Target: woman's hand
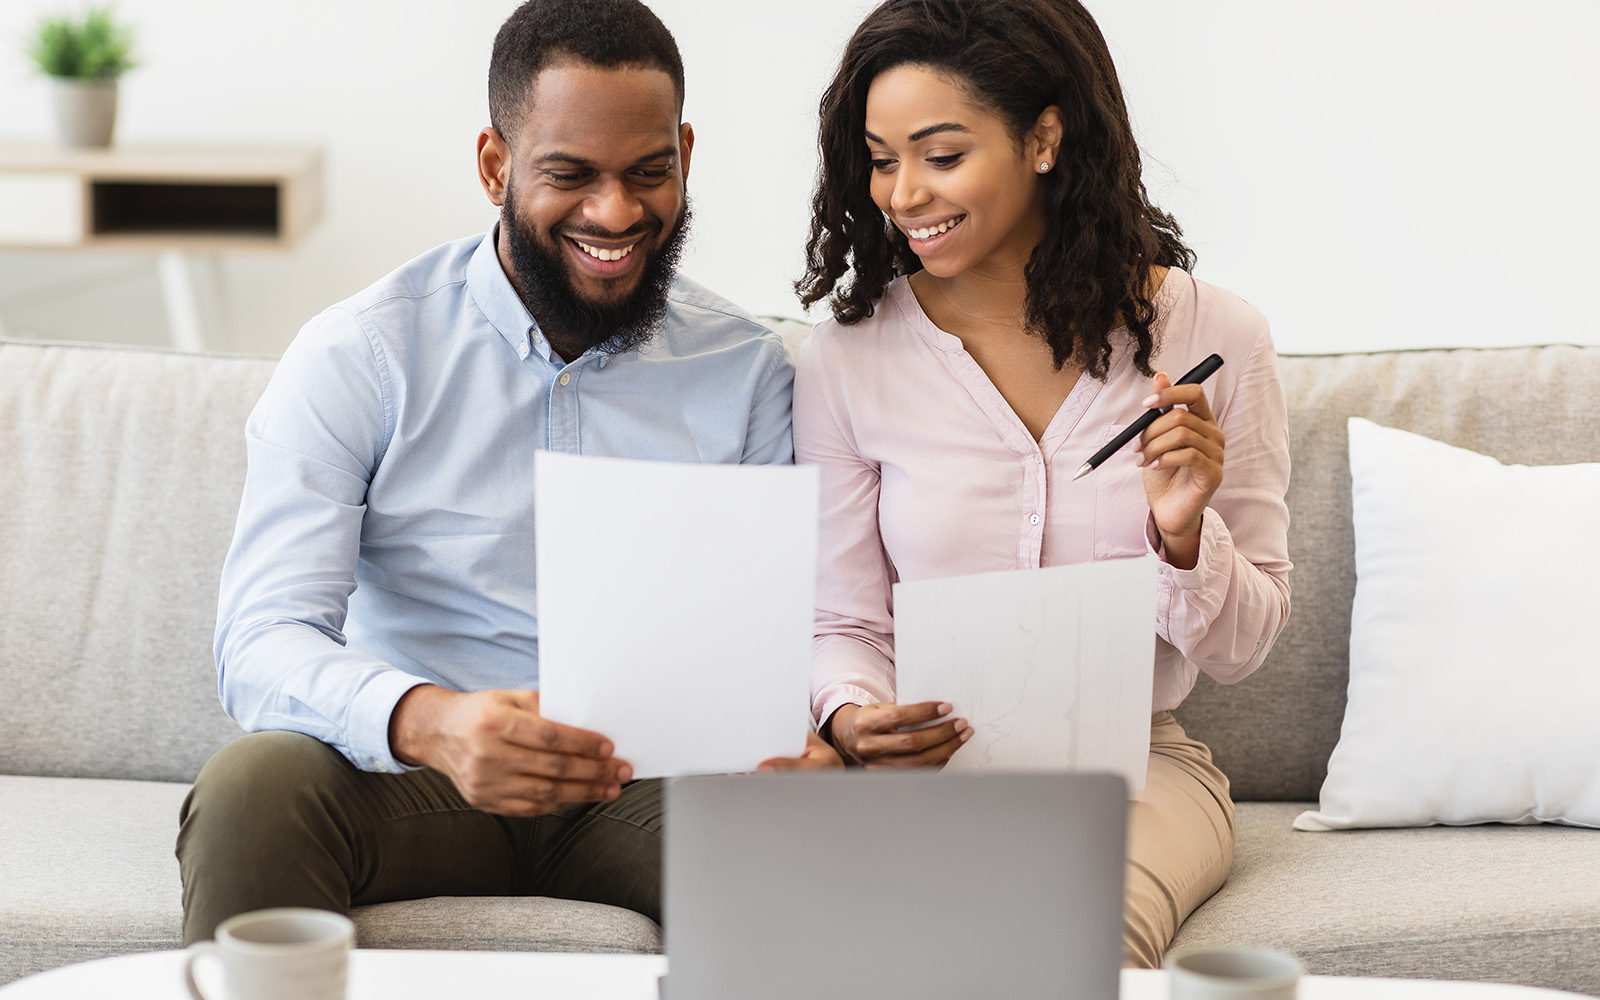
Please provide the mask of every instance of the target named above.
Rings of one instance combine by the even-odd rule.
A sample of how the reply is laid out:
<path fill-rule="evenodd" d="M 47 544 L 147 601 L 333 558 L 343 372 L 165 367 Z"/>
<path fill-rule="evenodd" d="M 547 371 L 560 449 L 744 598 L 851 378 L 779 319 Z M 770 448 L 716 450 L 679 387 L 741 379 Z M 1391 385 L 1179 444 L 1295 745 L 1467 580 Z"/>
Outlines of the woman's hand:
<path fill-rule="evenodd" d="M 814 732 L 807 732 L 806 745 L 800 756 L 791 758 L 772 758 L 760 763 L 757 768 L 757 772 L 818 770 L 843 767 L 843 762 L 837 751 Z"/>
<path fill-rule="evenodd" d="M 1141 403 L 1148 408 L 1175 407 L 1155 421 L 1142 433 L 1139 457 L 1148 504 L 1163 542 L 1167 561 L 1178 569 L 1192 569 L 1198 561 L 1202 513 L 1223 481 L 1224 435 L 1215 420 L 1201 385 L 1174 386 L 1164 372 L 1155 375 L 1155 392 Z"/>
<path fill-rule="evenodd" d="M 966 720 L 946 718 L 954 708 L 948 703 L 923 702 L 909 705 L 882 703 L 863 706 L 848 704 L 836 710 L 830 720 L 830 737 L 845 759 L 873 768 L 941 767 L 971 737 L 973 730 Z M 936 723 L 925 728 L 906 730 L 905 727 Z"/>

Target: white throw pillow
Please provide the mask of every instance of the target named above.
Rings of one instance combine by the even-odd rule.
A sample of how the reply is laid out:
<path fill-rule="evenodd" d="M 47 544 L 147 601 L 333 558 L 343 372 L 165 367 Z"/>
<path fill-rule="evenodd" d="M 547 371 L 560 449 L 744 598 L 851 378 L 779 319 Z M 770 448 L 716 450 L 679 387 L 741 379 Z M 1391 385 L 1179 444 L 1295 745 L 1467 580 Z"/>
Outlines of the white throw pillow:
<path fill-rule="evenodd" d="M 1293 825 L 1302 830 L 1488 823 L 1555 823 L 1600 828 L 1600 464 L 1535 467 L 1502 465 L 1492 458 L 1353 417 L 1349 424 L 1357 582 L 1352 614 L 1348 705 L 1317 810 L 1302 813 Z"/>

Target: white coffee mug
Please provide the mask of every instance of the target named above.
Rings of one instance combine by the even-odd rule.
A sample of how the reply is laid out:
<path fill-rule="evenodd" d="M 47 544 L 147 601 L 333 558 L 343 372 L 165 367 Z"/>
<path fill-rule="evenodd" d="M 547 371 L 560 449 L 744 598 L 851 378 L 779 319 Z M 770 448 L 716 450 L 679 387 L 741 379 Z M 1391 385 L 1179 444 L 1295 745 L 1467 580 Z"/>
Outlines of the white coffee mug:
<path fill-rule="evenodd" d="M 346 1000 L 348 955 L 354 941 L 354 925 L 344 915 L 310 908 L 279 908 L 249 912 L 226 919 L 217 927 L 214 941 L 199 942 L 189 947 L 184 969 L 186 982 L 194 1000 L 210 1000 L 200 990 L 195 977 L 195 963 L 210 955 L 221 961 L 228 1000 Z"/>
<path fill-rule="evenodd" d="M 1224 949 L 1209 951 L 1195 951 L 1169 957 L 1165 964 L 1171 978 L 1170 1000 L 1295 1000 L 1298 980 L 1305 970 L 1299 961 L 1285 953 L 1264 949 Z"/>

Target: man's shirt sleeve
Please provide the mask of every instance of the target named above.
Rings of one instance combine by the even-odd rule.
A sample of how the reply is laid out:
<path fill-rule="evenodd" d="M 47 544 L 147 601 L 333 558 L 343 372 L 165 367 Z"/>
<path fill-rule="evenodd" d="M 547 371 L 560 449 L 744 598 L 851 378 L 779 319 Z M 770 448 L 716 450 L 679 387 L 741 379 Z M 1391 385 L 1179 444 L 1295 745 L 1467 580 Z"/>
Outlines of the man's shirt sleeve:
<path fill-rule="evenodd" d="M 765 373 L 758 383 L 752 398 L 748 429 L 741 464 L 793 464 L 792 409 L 794 367 L 776 334 L 768 336 L 762 356 Z"/>
<path fill-rule="evenodd" d="M 393 431 L 393 409 L 384 357 L 351 313 L 334 307 L 310 322 L 289 348 L 246 425 L 248 468 L 234 539 L 223 568 L 215 646 L 220 695 L 226 712 L 248 731 L 283 730 L 301 732 L 334 746 L 357 766 L 367 770 L 401 770 L 388 744 L 389 717 L 403 693 L 424 681 L 374 657 L 348 649 L 344 633 L 349 595 L 354 591 L 368 486 Z"/>

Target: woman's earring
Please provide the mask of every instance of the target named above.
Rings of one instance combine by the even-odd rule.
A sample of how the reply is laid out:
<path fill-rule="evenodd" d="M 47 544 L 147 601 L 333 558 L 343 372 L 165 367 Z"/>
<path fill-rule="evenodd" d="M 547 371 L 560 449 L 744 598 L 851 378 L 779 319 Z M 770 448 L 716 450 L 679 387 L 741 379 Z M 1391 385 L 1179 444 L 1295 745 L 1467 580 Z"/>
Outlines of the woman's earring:
<path fill-rule="evenodd" d="M 1052 165 L 1047 161 L 1042 161 L 1038 167 L 1039 173 L 1045 173 L 1049 171 Z"/>

